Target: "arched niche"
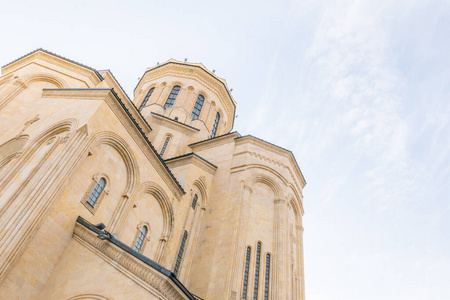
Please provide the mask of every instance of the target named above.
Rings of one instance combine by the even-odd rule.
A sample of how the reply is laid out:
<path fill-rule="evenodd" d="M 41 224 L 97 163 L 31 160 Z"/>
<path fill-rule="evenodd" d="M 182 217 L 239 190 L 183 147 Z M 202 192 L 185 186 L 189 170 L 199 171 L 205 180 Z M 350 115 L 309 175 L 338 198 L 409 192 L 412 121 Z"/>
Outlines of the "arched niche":
<path fill-rule="evenodd" d="M 174 216 L 173 209 L 167 194 L 158 184 L 149 181 L 141 184 L 132 200 L 132 206 L 127 216 L 121 235 L 121 239 L 128 245 L 133 245 L 136 231 L 136 225 L 146 222 L 151 229 L 150 243 L 146 245 L 143 254 L 158 262 L 163 255 L 166 243 L 173 231 Z"/>
<path fill-rule="evenodd" d="M 125 140 L 113 132 L 105 131 L 94 133 L 87 142 L 82 153 L 82 158 L 72 176 L 69 180 L 72 184 L 68 185 L 64 193 L 76 198 L 73 202 L 77 204 L 77 210 L 81 216 L 92 222 L 101 222 L 105 223 L 109 231 L 116 233 L 122 219 L 123 214 L 131 196 L 136 191 L 139 178 L 139 171 L 135 156 L 130 147 Z M 100 173 L 105 174 L 109 178 L 108 187 L 109 193 L 102 198 L 102 201 L 95 210 L 91 210 L 85 205 L 79 205 L 85 201 L 85 195 L 91 193 L 92 176 Z"/>
<path fill-rule="evenodd" d="M 50 151 L 55 148 L 60 141 L 68 139 L 78 125 L 78 121 L 75 119 L 65 119 L 50 126 L 38 135 L 34 137 L 28 142 L 29 136 L 21 136 L 20 141 L 12 148 L 19 148 L 22 144 L 27 143 L 27 147 L 23 148 L 23 153 L 15 164 L 10 166 L 2 172 L 2 178 L 0 178 L 0 188 L 4 194 L 8 192 L 4 188 L 14 179 L 16 187 L 19 187 L 21 182 L 27 179 L 34 169 L 40 165 Z M 26 167 L 27 173 L 21 170 Z"/>
<path fill-rule="evenodd" d="M 131 149 L 125 140 L 113 132 L 105 131 L 94 134 L 89 143 L 90 146 L 88 151 L 95 151 L 95 148 L 101 145 L 107 145 L 111 147 L 117 151 L 122 159 L 126 167 L 126 172 L 127 176 L 126 181 L 126 188 L 123 194 L 130 195 L 135 189 L 139 180 L 139 171 L 137 162 L 135 157 Z"/>
<path fill-rule="evenodd" d="M 29 139 L 29 135 L 21 135 L 7 141 L 1 145 L 0 146 L 0 170 L 1 170 L 12 160 L 16 158 L 20 155 L 21 151 L 25 146 Z"/>
<path fill-rule="evenodd" d="M 103 296 L 96 294 L 82 294 L 70 298 L 67 300 L 109 300 L 109 299 Z"/>
<path fill-rule="evenodd" d="M 200 178 L 199 180 L 195 180 L 192 185 L 194 189 L 193 192 L 194 195 L 197 190 L 198 192 L 198 202 L 200 206 L 206 206 L 207 196 L 206 185 Z"/>
<path fill-rule="evenodd" d="M 57 88 L 68 88 L 69 86 L 65 80 L 52 74 L 44 73 L 38 73 L 34 74 L 31 74 L 27 76 L 22 79 L 24 82 L 26 86 L 28 86 L 34 83 L 39 83 L 37 82 L 45 83 L 43 82 L 49 83 L 53 85 Z"/>
<path fill-rule="evenodd" d="M 274 251 L 274 247 L 273 243 L 274 239 L 274 231 L 275 209 L 274 202 L 282 196 L 282 189 L 278 181 L 275 176 L 270 176 L 271 174 L 266 172 L 262 169 L 258 168 L 253 168 L 254 174 L 248 177 L 245 181 L 251 190 L 248 206 L 249 211 L 246 226 L 246 245 L 252 245 L 255 241 L 260 240 L 267 251 Z"/>
<path fill-rule="evenodd" d="M 281 186 L 274 177 L 276 176 L 270 176 L 261 172 L 259 172 L 249 177 L 246 181 L 250 186 L 253 191 L 253 186 L 257 183 L 261 183 L 266 185 L 272 190 L 274 197 L 274 198 L 278 198 L 282 197 L 283 193 Z M 274 171 L 270 169 L 265 166 L 252 166 L 264 170 L 274 172 L 277 176 L 275 177 L 279 177 L 279 174 Z"/>

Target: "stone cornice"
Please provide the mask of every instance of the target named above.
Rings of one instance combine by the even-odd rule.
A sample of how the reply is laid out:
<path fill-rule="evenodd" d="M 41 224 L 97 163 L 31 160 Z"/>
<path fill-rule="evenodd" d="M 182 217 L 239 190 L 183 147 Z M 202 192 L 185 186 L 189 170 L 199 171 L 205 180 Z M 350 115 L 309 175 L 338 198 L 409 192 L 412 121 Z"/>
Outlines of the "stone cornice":
<path fill-rule="evenodd" d="M 173 168 L 184 165 L 191 164 L 192 164 L 198 167 L 212 175 L 214 175 L 215 172 L 217 168 L 215 165 L 203 158 L 195 153 L 189 153 L 184 155 L 172 158 L 165 160 L 165 162 L 169 168 Z"/>
<path fill-rule="evenodd" d="M 79 74 L 83 76 L 89 78 L 93 87 L 103 81 L 103 77 L 94 69 L 58 55 L 43 49 L 38 49 L 30 53 L 29 53 L 2 67 L 2 73 L 5 74 L 12 72 L 17 69 L 21 68 L 36 60 L 41 60 L 62 68 L 66 69 Z"/>
<path fill-rule="evenodd" d="M 131 98 L 127 95 L 125 91 L 120 84 L 111 71 L 112 70 L 106 69 L 108 70 L 100 70 L 98 71 L 103 77 L 110 87 L 115 88 L 116 93 L 117 92 L 121 99 L 125 99 L 131 102 Z"/>
<path fill-rule="evenodd" d="M 306 182 L 298 164 L 292 152 L 288 150 L 268 142 L 255 137 L 250 135 L 247 135 L 236 138 L 236 146 L 245 143 L 250 143 L 257 146 L 261 147 L 265 149 L 283 156 L 287 158 L 294 167 L 292 171 L 297 175 L 292 177 L 297 179 L 300 183 L 302 188 L 306 185 Z"/>
<path fill-rule="evenodd" d="M 106 234 L 80 217 L 79 217 L 75 225 L 74 232 L 74 239 L 110 264 L 114 267 L 120 270 L 122 274 L 148 290 L 152 291 L 156 290 L 158 294 L 166 299 L 182 300 L 186 299 L 195 300 L 194 296 L 175 278 L 174 274 L 160 265 L 132 249 L 113 237 L 103 240 L 99 239 L 98 234 Z"/>
<path fill-rule="evenodd" d="M 163 123 L 169 124 L 171 124 L 167 126 L 169 127 L 176 130 L 180 130 L 180 129 L 184 131 L 187 130 L 187 131 L 196 132 L 200 131 L 200 129 L 198 129 L 189 125 L 185 124 L 175 120 L 171 119 L 170 118 L 154 112 L 150 112 L 152 116 L 160 121 L 160 123 L 165 122 Z"/>
<path fill-rule="evenodd" d="M 44 89 L 42 97 L 45 98 L 62 98 L 81 99 L 104 100 L 108 105 L 116 116 L 122 123 L 133 139 L 143 152 L 161 176 L 177 199 L 180 200 L 182 195 L 185 193 L 183 189 L 166 165 L 152 145 L 145 134 L 128 111 L 126 111 L 119 101 L 112 89 Z"/>
<path fill-rule="evenodd" d="M 208 139 L 203 141 L 196 142 L 188 145 L 193 151 L 199 151 L 210 148 L 219 146 L 226 143 L 230 142 L 240 136 L 241 135 L 237 132 L 232 132 L 227 134 Z"/>

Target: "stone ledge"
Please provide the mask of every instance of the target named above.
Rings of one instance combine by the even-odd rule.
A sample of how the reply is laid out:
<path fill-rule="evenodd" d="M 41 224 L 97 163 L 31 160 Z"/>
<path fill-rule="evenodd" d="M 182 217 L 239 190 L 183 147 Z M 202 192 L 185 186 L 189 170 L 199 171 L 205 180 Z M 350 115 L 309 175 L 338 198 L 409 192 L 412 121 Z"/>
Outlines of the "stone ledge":
<path fill-rule="evenodd" d="M 182 284 L 173 273 L 147 257 L 137 252 L 114 237 L 110 235 L 106 240 L 101 240 L 98 235 L 105 235 L 105 233 L 79 216 L 74 229 L 74 239 L 91 250 L 113 266 L 121 270 L 124 275 L 137 282 L 133 277 L 136 277 L 149 286 L 144 288 L 148 290 L 155 290 L 167 299 L 183 300 L 187 299 L 192 300 L 198 299 L 193 296 Z"/>

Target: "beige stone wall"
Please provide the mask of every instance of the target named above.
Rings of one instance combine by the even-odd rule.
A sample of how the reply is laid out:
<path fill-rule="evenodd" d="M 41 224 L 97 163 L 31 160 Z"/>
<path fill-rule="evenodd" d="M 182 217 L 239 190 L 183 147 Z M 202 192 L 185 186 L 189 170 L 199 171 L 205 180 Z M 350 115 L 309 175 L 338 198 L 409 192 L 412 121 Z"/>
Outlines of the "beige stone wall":
<path fill-rule="evenodd" d="M 93 295 L 115 300 L 142 299 L 172 299 L 165 296 L 157 289 L 148 284 L 143 278 L 140 278 L 126 268 L 116 264 L 106 255 L 89 245 L 85 240 L 79 238 L 76 240 L 72 239 L 60 259 L 49 280 L 36 299 L 69 299 L 81 295 Z M 123 253 L 124 259 L 124 265 L 136 264 L 135 268 L 143 266 L 140 262 L 131 258 L 128 254 Z M 180 296 L 176 299 L 184 299 L 184 297 Z"/>
<path fill-rule="evenodd" d="M 148 222 L 152 229 L 148 236 L 154 243 L 144 249 L 149 257 L 165 254 L 165 242 L 160 242 L 161 238 L 170 239 L 173 232 L 173 206 L 178 206 L 180 198 L 172 193 L 165 179 L 158 175 L 161 171 L 153 166 L 160 163 L 153 153 L 144 154 L 124 125 L 122 120 L 125 116 L 117 115 L 103 99 L 93 99 L 88 96 L 76 95 L 68 97 L 42 97 L 42 88 L 55 88 L 55 85 L 45 82 L 33 82 L 22 91 L 0 111 L 2 115 L 1 126 L 8 129 L 1 137 L 4 141 L 12 138 L 20 132 L 25 121 L 39 114 L 39 120 L 29 126 L 24 133 L 29 136 L 30 144 L 50 126 L 70 117 L 74 124 L 73 130 L 83 127 L 83 141 L 73 146 L 73 157 L 54 157 L 47 155 L 53 146 L 45 144 L 35 151 L 28 150 L 25 144 L 24 152 L 31 151 L 20 172 L 18 171 L 2 191 L 1 204 L 10 206 L 1 217 L 3 222 L 7 222 L 7 218 L 14 218 L 19 225 L 24 215 L 18 215 L 15 210 L 26 193 L 20 190 L 23 185 L 36 181 L 34 187 L 38 189 L 43 182 L 49 182 L 49 188 L 54 191 L 47 205 L 34 212 L 22 210 L 29 214 L 28 219 L 31 227 L 23 228 L 32 233 L 35 238 L 27 235 L 12 253 L 16 254 L 14 265 L 10 266 L 0 288 L 0 294 L 14 294 L 21 298 L 33 297 L 40 291 L 55 267 L 62 253 L 70 241 L 76 218 L 78 214 L 93 223 L 106 223 L 108 229 L 119 234 L 125 230 L 123 238 L 130 246 L 134 245 L 137 226 L 143 222 Z M 106 193 L 94 215 L 83 205 L 95 175 L 107 178 Z M 55 179 L 59 174 L 52 173 L 50 164 L 67 164 L 64 176 Z M 25 116 L 19 122 L 11 117 L 14 110 Z M 24 70 L 33 66 L 25 66 L 21 73 L 38 72 L 38 70 Z M 0 171 L 11 173 L 8 164 Z M 17 229 L 13 234 L 22 234 Z M 4 223 L 8 229 L 12 225 Z M 43 176 L 36 177 L 35 172 Z M 54 77 L 61 76 L 55 72 Z M 138 207 L 141 213 L 136 213 Z M 11 162 L 17 165 L 17 161 Z M 162 230 L 164 223 L 166 228 Z"/>

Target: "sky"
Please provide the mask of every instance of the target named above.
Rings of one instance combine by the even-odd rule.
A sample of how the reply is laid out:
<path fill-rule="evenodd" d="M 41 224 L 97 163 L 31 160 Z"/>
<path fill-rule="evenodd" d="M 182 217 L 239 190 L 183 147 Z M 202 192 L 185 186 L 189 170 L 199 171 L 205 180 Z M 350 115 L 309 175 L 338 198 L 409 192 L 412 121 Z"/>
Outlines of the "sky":
<path fill-rule="evenodd" d="M 200 62 L 226 80 L 237 103 L 237 117 L 234 129 L 243 135 L 250 134 L 292 150 L 307 181 L 304 191 L 304 243 L 306 300 L 419 300 L 450 299 L 450 82 L 450 1 L 418 0 L 312 1 L 131 1 L 9 1 L 0 11 L 0 66 L 40 47 L 97 69 L 110 69 L 130 96 L 146 68 L 173 58 L 190 62 Z"/>

